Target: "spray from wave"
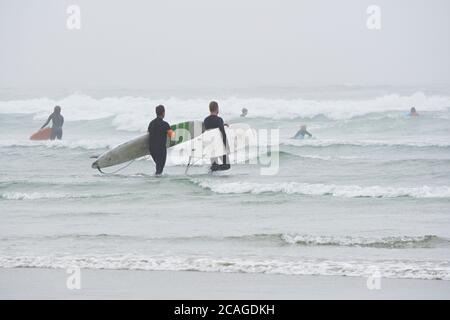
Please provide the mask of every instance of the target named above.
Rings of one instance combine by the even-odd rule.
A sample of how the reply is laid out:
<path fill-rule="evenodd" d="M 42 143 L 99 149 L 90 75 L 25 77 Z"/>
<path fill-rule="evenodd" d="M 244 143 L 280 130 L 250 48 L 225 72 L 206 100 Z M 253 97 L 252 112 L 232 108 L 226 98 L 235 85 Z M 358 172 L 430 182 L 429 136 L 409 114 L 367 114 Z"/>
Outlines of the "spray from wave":
<path fill-rule="evenodd" d="M 33 114 L 36 120 L 42 120 L 46 119 L 53 106 L 57 104 L 62 106 L 66 121 L 91 120 L 107 118 L 112 118 L 112 123 L 118 130 L 135 131 L 144 131 L 148 122 L 154 115 L 154 105 L 163 104 L 167 106 L 167 117 L 169 121 L 174 122 L 203 119 L 208 112 L 207 107 L 210 99 L 183 99 L 175 98 L 157 99 L 127 96 L 97 99 L 81 94 L 74 94 L 62 99 L 56 100 L 45 98 L 22 100 L 0 101 L 0 114 Z M 362 100 L 334 100 L 280 99 L 256 98 L 243 98 L 229 97 L 221 100 L 222 112 L 225 118 L 232 118 L 239 114 L 243 105 L 250 110 L 251 117 L 282 120 L 283 119 L 312 118 L 320 116 L 335 120 L 349 119 L 373 113 L 400 112 L 406 112 L 412 106 L 419 106 L 421 111 L 447 111 L 450 104 L 450 97 L 444 96 L 426 96 L 422 91 L 409 96 L 402 96 L 395 94 L 382 96 L 374 99 Z"/>

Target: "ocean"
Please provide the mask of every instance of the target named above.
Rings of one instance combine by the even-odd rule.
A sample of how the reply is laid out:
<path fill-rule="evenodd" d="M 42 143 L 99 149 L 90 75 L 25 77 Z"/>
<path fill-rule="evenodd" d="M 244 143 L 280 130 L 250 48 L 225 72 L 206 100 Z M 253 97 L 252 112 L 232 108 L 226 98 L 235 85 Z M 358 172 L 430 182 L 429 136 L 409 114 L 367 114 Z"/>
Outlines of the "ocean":
<path fill-rule="evenodd" d="M 347 85 L 315 88 L 260 88 L 240 90 L 133 90 L 123 89 L 91 90 L 76 92 L 6 89 L 0 89 L 0 268 L 69 268 L 148 270 L 259 273 L 298 275 L 370 276 L 376 271 L 381 277 L 450 280 L 450 91 L 446 88 L 375 87 Z M 158 104 L 166 105 L 166 120 L 171 124 L 191 120 L 202 120 L 208 113 L 208 102 L 213 99 L 219 102 L 221 115 L 227 123 L 246 123 L 255 129 L 279 130 L 279 140 L 270 155 L 280 159 L 276 174 L 262 175 L 259 161 L 244 161 L 234 164 L 229 172 L 210 175 L 206 163 L 197 163 L 186 176 L 184 161 L 169 163 L 163 177 L 153 177 L 154 163 L 147 158 L 140 159 L 117 173 L 104 175 L 91 168 L 92 158 L 114 146 L 145 132 Z M 43 124 L 55 105 L 61 105 L 65 120 L 63 141 L 29 141 L 29 136 Z M 307 125 L 314 138 L 301 140 L 291 139 L 301 125 Z M 410 107 L 416 107 L 420 117 L 408 117 Z M 243 106 L 250 111 L 245 119 L 238 116 Z M 106 168 L 105 172 L 113 172 L 117 168 Z"/>

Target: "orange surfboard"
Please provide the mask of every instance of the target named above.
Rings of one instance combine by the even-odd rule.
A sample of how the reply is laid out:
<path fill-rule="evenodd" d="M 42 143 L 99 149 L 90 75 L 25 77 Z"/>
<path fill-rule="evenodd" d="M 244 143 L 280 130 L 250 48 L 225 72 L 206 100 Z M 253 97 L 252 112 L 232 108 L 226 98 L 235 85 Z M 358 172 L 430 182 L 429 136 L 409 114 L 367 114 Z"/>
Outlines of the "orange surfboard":
<path fill-rule="evenodd" d="M 51 128 L 47 128 L 49 127 L 42 129 L 41 129 L 36 132 L 30 136 L 30 140 L 49 140 L 51 135 Z"/>

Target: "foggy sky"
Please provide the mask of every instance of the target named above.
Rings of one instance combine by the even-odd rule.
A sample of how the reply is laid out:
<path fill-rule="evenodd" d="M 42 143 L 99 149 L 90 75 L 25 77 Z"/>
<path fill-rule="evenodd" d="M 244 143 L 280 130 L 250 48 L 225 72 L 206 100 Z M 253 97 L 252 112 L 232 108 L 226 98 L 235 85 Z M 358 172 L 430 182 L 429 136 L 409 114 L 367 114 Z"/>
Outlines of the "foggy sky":
<path fill-rule="evenodd" d="M 215 86 L 234 87 L 238 86 L 358 84 L 367 85 L 391 84 L 395 85 L 434 84 L 450 84 L 450 1 L 446 0 L 312 0 L 308 1 L 290 0 L 124 0 L 120 1 L 102 0 L 0 0 L 0 87 L 74 87 L 78 88 L 118 86 L 127 88 L 168 87 L 176 86 L 195 87 Z M 367 30 L 367 7 L 372 4 L 381 6 L 382 29 L 378 31 Z M 67 8 L 72 3 L 81 7 L 81 30 L 71 31 L 66 28 Z"/>

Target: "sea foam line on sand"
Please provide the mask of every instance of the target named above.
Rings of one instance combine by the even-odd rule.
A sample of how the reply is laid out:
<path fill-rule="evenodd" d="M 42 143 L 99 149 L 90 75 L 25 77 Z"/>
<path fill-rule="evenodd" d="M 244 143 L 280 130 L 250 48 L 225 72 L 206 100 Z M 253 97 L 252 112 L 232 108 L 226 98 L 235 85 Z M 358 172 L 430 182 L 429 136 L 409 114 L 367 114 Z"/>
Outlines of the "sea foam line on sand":
<path fill-rule="evenodd" d="M 0 268 L 66 268 L 75 266 L 85 269 L 139 270 L 158 271 L 184 271 L 254 273 L 297 275 L 359 276 L 369 276 L 376 272 L 382 277 L 389 278 L 400 278 L 446 280 L 450 280 L 450 265 L 448 261 L 427 261 L 393 260 L 372 261 L 360 260 L 347 260 L 343 261 L 322 259 L 301 259 L 289 260 L 234 258 L 223 257 L 218 258 L 206 257 L 156 256 L 158 257 L 129 255 L 105 256 L 99 255 L 95 256 L 66 256 L 62 257 L 48 256 L 22 256 L 16 257 L 0 256 Z"/>

